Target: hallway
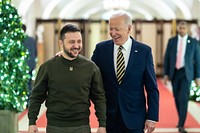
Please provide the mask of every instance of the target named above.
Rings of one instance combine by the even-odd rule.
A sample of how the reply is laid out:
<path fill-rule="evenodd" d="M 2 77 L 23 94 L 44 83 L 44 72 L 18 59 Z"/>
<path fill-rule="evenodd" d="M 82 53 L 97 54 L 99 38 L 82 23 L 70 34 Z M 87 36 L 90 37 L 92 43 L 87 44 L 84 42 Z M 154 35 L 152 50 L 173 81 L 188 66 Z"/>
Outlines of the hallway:
<path fill-rule="evenodd" d="M 161 79 L 158 79 L 158 85 L 160 93 L 160 120 L 157 124 L 157 129 L 156 127 L 155 133 L 179 133 L 176 131 L 178 131 L 176 127 L 177 121 L 178 120 L 176 112 L 172 94 L 171 91 L 171 86 L 170 84 L 166 86 L 163 83 Z M 189 133 L 200 133 L 200 103 L 195 103 L 197 102 L 190 101 L 189 104 L 188 113 L 185 125 L 185 127 L 188 132 Z M 28 125 L 27 110 L 19 114 L 19 133 L 27 133 Z M 43 103 L 40 113 L 39 118 L 37 122 L 37 124 L 39 128 L 40 133 L 45 133 L 46 119 L 45 111 L 47 111 Z M 96 129 L 97 129 L 98 125 L 96 118 L 94 114 L 93 105 L 91 107 L 91 116 L 90 118 L 91 122 L 92 132 L 95 133 Z"/>

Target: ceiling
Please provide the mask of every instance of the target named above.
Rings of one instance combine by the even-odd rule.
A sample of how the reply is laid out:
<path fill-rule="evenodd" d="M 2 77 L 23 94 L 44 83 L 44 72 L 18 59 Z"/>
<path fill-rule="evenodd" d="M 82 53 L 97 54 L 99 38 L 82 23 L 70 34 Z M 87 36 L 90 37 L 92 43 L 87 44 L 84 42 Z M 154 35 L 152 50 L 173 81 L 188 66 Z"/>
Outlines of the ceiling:
<path fill-rule="evenodd" d="M 80 19 L 103 20 L 101 19 L 107 20 L 113 11 L 113 10 L 104 9 L 103 2 L 105 0 L 10 0 L 11 2 L 18 10 L 19 15 L 22 17 L 22 22 L 26 24 L 30 28 L 26 31 L 30 35 L 34 35 L 36 18 L 43 19 Z M 130 5 L 127 11 L 132 14 L 134 20 L 138 19 L 147 20 L 159 19 L 164 20 L 178 19 L 193 20 L 193 19 L 200 20 L 200 0 L 130 0 Z M 120 1 L 118 0 L 111 0 L 114 1 Z M 200 21 L 199 24 L 200 26 Z"/>
<path fill-rule="evenodd" d="M 11 0 L 15 7 L 19 10 L 19 14 L 26 20 L 28 14 L 39 18 L 46 19 L 52 18 L 75 19 L 108 19 L 109 14 L 113 11 L 104 9 L 103 4 L 103 0 Z M 200 19 L 200 0 L 130 0 L 130 7 L 126 10 L 133 15 L 133 19 L 143 19 L 147 20 L 158 19 L 162 19 L 166 20 L 173 19 L 184 19 L 188 20 L 195 19 Z M 117 1 L 119 0 L 114 0 Z"/>

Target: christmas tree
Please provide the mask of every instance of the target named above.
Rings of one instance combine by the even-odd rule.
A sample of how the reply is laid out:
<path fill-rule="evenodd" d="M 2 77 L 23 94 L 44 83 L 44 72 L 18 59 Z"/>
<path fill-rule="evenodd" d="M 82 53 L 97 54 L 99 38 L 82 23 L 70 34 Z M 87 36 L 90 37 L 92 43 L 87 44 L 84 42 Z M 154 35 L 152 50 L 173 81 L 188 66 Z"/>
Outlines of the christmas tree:
<path fill-rule="evenodd" d="M 24 39 L 25 40 L 26 36 L 23 30 L 22 29 L 22 23 L 17 11 L 15 7 L 12 6 L 8 0 L 2 0 L 4 1 L 0 1 L 0 110 L 9 110 L 17 112 L 21 112 L 22 111 L 26 108 L 27 104 L 28 94 L 28 81 L 30 77 L 29 74 L 29 68 L 26 62 L 29 56 L 28 55 L 28 51 L 23 44 Z"/>
<path fill-rule="evenodd" d="M 191 100 L 195 101 L 200 102 L 200 86 L 197 87 L 194 81 L 193 80 L 190 88 L 190 100 Z"/>

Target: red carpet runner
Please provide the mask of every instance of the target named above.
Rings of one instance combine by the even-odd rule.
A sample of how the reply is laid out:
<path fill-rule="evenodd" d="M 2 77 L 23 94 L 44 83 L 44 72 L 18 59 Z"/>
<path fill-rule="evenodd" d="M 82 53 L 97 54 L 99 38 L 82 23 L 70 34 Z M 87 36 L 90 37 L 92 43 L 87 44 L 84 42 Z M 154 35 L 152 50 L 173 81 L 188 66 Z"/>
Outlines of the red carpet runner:
<path fill-rule="evenodd" d="M 160 119 L 157 125 L 158 128 L 172 128 L 176 127 L 178 119 L 176 110 L 174 102 L 173 95 L 171 93 L 164 85 L 159 79 L 158 81 L 158 85 L 160 93 L 160 116 L 159 120 Z M 186 129 L 187 127 L 194 128 L 200 128 L 200 123 L 199 125 L 192 116 L 188 113 L 185 125 Z"/>

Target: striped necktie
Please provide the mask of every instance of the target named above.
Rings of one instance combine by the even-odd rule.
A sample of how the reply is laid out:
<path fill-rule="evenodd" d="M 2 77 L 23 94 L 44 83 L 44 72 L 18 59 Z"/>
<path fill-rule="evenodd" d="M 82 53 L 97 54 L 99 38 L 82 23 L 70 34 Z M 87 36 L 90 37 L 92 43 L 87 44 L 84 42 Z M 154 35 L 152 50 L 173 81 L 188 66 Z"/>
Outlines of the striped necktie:
<path fill-rule="evenodd" d="M 123 76 L 124 76 L 125 70 L 125 62 L 124 57 L 122 52 L 123 46 L 120 46 L 118 50 L 119 50 L 117 54 L 117 80 L 119 84 L 121 84 Z"/>

